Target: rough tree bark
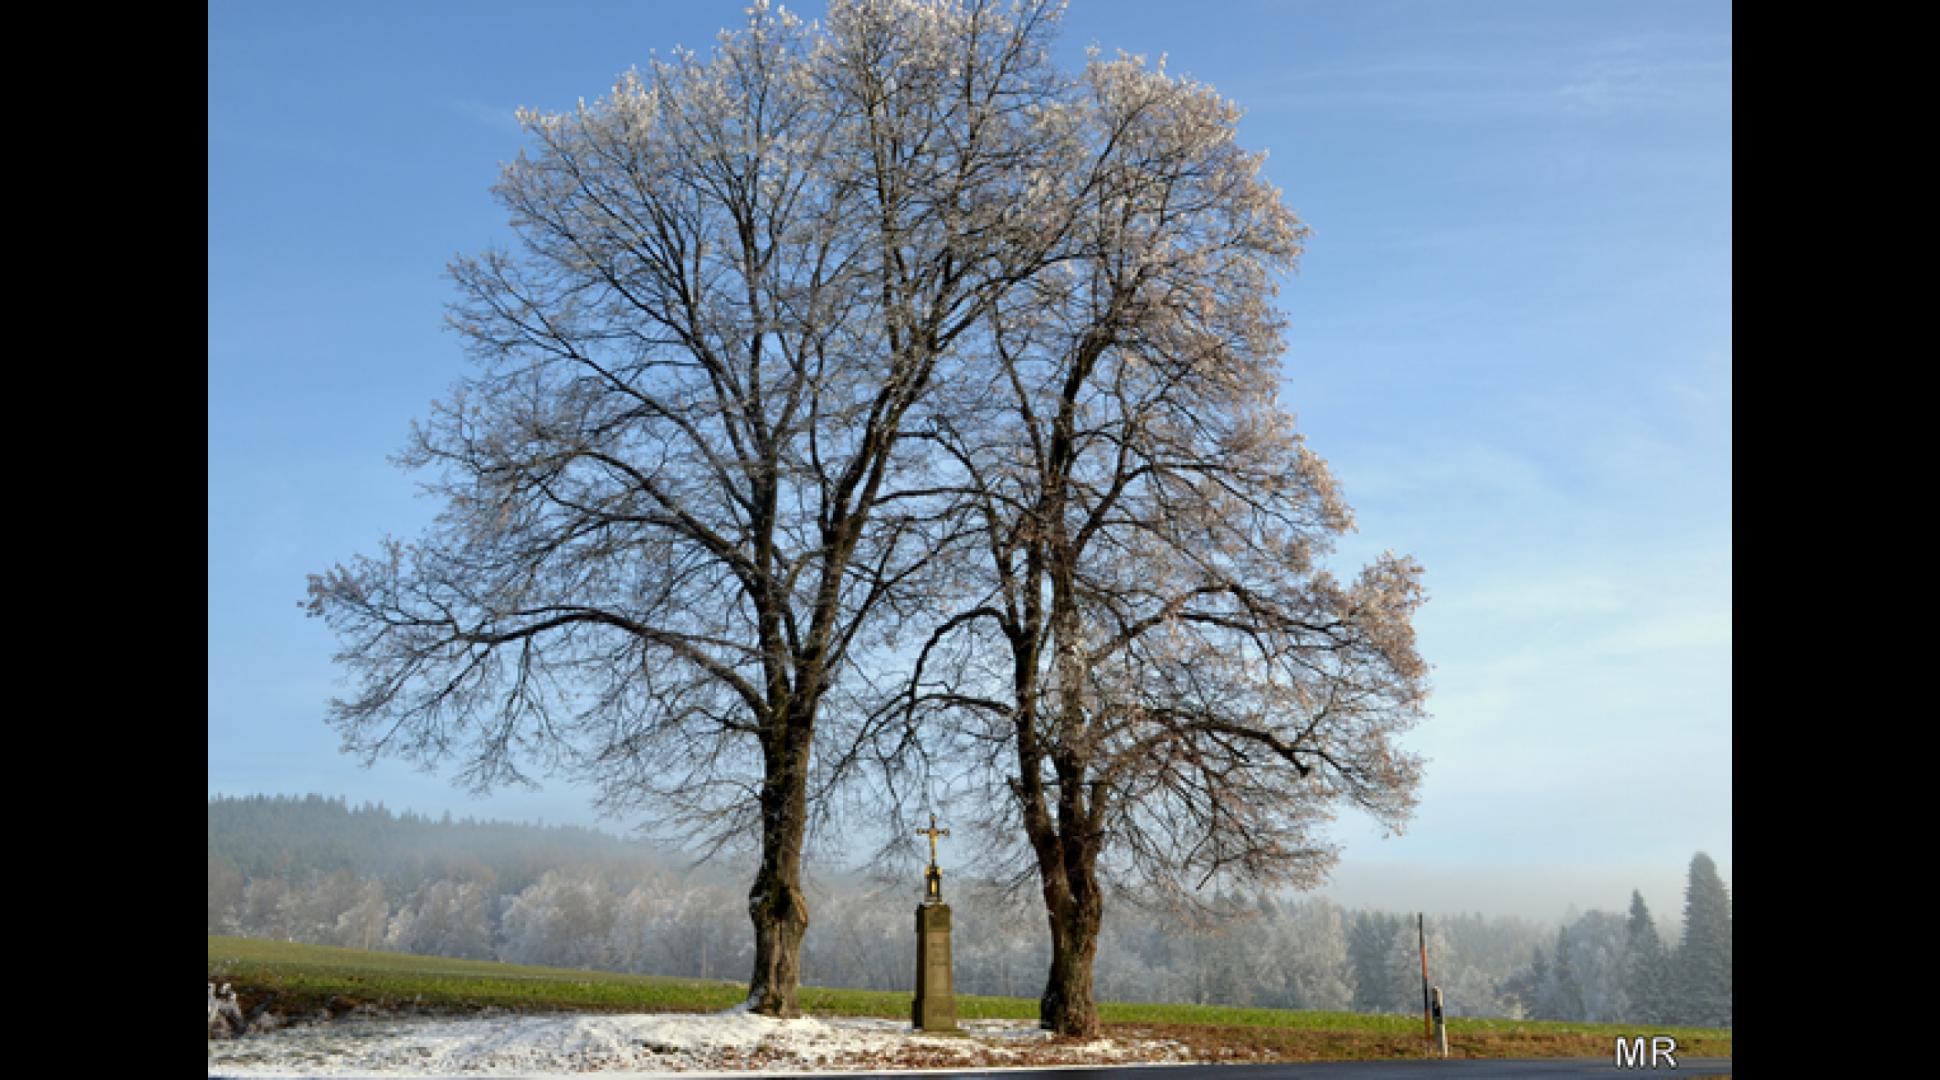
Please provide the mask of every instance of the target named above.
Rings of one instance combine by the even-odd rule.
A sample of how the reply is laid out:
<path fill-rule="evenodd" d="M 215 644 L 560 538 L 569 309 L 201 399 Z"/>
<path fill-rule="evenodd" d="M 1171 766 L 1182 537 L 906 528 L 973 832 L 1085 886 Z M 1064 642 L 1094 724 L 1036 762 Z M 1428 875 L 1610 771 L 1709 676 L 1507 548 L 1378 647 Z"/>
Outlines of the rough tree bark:
<path fill-rule="evenodd" d="M 755 933 L 755 952 L 749 999 L 754 1011 L 781 1017 L 798 1017 L 802 945 L 809 923 L 809 911 L 802 885 L 802 860 L 807 831 L 806 780 L 795 773 L 807 760 L 806 735 L 809 725 L 797 724 L 779 733 L 783 749 L 769 758 L 760 797 L 763 827 L 760 868 L 749 893 L 749 910 Z"/>

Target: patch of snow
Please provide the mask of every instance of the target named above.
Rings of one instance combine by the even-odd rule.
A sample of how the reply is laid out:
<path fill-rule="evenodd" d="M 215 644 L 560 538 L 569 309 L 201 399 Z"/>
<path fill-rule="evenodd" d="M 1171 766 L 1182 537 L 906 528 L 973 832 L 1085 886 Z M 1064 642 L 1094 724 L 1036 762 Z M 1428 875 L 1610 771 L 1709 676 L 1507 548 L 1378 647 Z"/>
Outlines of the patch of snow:
<path fill-rule="evenodd" d="M 916 1033 L 906 1021 L 844 1017 L 777 1020 L 738 1008 L 714 1014 L 528 1015 L 443 1019 L 350 1016 L 328 1023 L 290 1025 L 279 1030 L 209 1043 L 208 1075 L 239 1078 L 361 1076 L 561 1077 L 594 1074 L 610 1078 L 662 1076 L 668 1073 L 804 1073 L 865 1070 L 1098 1064 L 1117 1061 L 1181 1061 L 1183 1050 L 1170 1041 L 1110 1040 L 1061 1044 L 1030 1021 L 962 1021 L 967 1038 Z"/>

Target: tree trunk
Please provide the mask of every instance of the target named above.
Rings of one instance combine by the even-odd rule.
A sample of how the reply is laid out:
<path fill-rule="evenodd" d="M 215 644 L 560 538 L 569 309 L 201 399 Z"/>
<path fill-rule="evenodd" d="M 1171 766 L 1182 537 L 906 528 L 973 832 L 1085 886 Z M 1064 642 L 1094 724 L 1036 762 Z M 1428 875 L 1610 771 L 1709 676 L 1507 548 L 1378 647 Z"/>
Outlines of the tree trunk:
<path fill-rule="evenodd" d="M 761 795 L 762 821 L 762 859 L 749 899 L 749 913 L 754 926 L 756 947 L 748 999 L 751 1012 L 779 1018 L 798 1018 L 802 943 L 810 920 L 802 886 L 802 853 L 806 827 L 807 724 L 798 720 L 785 729 L 769 759 Z"/>
<path fill-rule="evenodd" d="M 752 1012 L 779 1018 L 800 1017 L 799 990 L 801 967 L 801 946 L 808 924 L 808 911 L 798 881 L 787 881 L 782 874 L 771 872 L 765 863 L 750 897 L 750 912 L 756 936 L 755 960 L 748 998 Z"/>
<path fill-rule="evenodd" d="M 1072 875 L 1078 878 L 1051 905 L 1049 917 L 1052 939 L 1052 965 L 1040 1006 L 1040 1025 L 1061 1035 L 1091 1038 L 1099 1033 L 1100 1023 L 1093 995 L 1093 970 L 1102 915 L 1101 898 L 1088 863 Z"/>

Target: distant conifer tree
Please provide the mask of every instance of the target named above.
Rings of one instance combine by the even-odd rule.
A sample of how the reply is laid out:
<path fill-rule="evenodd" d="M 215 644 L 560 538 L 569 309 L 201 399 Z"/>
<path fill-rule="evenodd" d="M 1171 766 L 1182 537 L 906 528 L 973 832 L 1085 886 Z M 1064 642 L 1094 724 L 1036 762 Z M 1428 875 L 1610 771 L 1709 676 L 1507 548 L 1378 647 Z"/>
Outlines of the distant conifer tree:
<path fill-rule="evenodd" d="M 1674 964 L 1677 1022 L 1699 1026 L 1730 1027 L 1732 1010 L 1732 913 L 1730 896 L 1713 860 L 1701 851 L 1692 860 L 1687 881 L 1683 939 Z"/>
<path fill-rule="evenodd" d="M 1639 891 L 1633 890 L 1629 916 L 1623 976 L 1623 988 L 1629 1003 L 1629 1020 L 1641 1023 L 1662 1023 L 1670 1020 L 1670 959 L 1663 946 L 1652 916 Z"/>
<path fill-rule="evenodd" d="M 1354 918 L 1348 942 L 1348 959 L 1353 982 L 1353 1009 L 1358 1012 L 1393 1012 L 1400 1004 L 1393 1000 L 1392 983 L 1388 976 L 1387 954 L 1401 925 L 1399 917 L 1383 912 L 1359 912 Z"/>
<path fill-rule="evenodd" d="M 1553 984 L 1550 988 L 1550 1002 L 1548 1012 L 1552 1019 L 1579 1020 L 1585 1017 L 1584 995 L 1571 960 L 1567 925 L 1558 929 Z"/>
<path fill-rule="evenodd" d="M 1507 979 L 1502 986 L 1503 995 L 1518 1006 L 1523 1016 L 1531 1018 L 1547 1018 L 1549 1002 L 1545 990 L 1551 979 L 1548 963 L 1541 945 L 1532 947 L 1532 958 L 1529 967 Z"/>

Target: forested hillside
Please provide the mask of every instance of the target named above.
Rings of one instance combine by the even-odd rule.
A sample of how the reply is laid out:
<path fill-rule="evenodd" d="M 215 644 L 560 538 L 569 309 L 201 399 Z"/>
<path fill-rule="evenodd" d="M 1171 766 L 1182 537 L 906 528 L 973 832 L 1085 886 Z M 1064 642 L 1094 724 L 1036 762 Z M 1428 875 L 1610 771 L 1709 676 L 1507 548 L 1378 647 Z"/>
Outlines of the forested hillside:
<path fill-rule="evenodd" d="M 207 932 L 448 956 L 652 974 L 743 979 L 752 961 L 745 874 L 588 829 L 430 818 L 332 799 L 253 796 L 209 800 Z M 1694 858 L 1682 941 L 1663 941 L 1639 895 L 1625 914 L 1590 911 L 1562 926 L 1477 914 L 1426 920 L 1432 980 L 1442 986 L 1450 1015 L 1730 1025 L 1730 897 L 1708 856 Z M 1216 898 L 1217 918 L 1189 924 L 1117 897 L 1107 911 L 1095 974 L 1102 999 L 1406 1013 L 1420 1008 L 1420 963 L 1413 915 L 1345 909 L 1323 898 L 1257 895 Z M 907 988 L 914 966 L 913 910 L 921 882 L 882 886 L 846 877 L 811 882 L 812 923 L 804 951 L 807 984 L 890 990 Z M 956 988 L 961 993 L 1031 996 L 1042 990 L 1050 940 L 1040 902 L 1029 893 L 1009 898 L 986 883 L 952 881 Z"/>

